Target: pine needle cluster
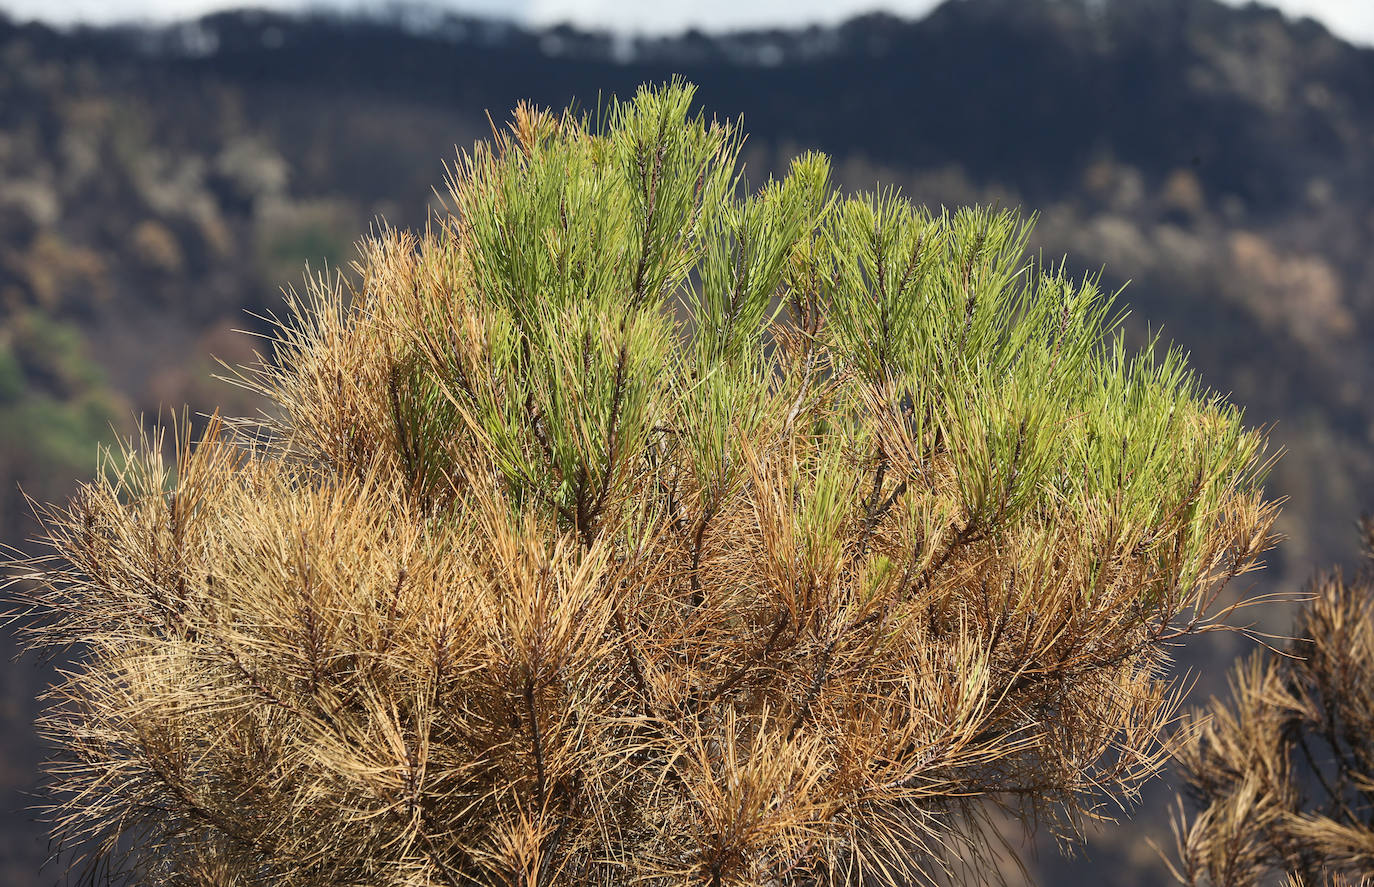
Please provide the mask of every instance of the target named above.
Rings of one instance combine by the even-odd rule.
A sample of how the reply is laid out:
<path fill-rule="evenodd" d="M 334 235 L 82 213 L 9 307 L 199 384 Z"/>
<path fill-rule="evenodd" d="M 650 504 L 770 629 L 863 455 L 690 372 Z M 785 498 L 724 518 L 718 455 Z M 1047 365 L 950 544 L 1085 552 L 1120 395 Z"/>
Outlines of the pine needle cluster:
<path fill-rule="evenodd" d="M 279 412 L 264 421 L 219 424 L 164 464 L 157 447 L 133 448 L 64 507 L 45 510 L 52 557 L 28 563 L 35 647 L 71 649 L 78 658 L 44 723 L 64 755 L 54 764 L 56 828 L 102 868 L 140 883 L 203 885 L 891 885 L 993 877 L 995 833 L 983 826 L 997 805 L 1068 834 L 1132 796 L 1161 765 L 1178 696 L 1163 670 L 1170 641 L 1215 625 L 1217 594 L 1267 547 L 1275 507 L 1261 496 L 1265 443 L 1224 400 L 1200 387 L 1177 350 L 1128 351 L 1106 295 L 1024 257 L 1028 225 L 1011 212 L 970 209 L 935 215 L 889 192 L 837 195 L 823 155 L 802 155 L 784 178 L 750 190 L 739 174 L 740 130 L 692 112 L 693 89 L 674 82 L 587 117 L 517 108 L 511 126 L 460 159 L 447 182 L 451 211 L 419 235 L 384 229 L 362 243 L 355 275 L 314 278 L 281 323 L 271 356 L 238 379 L 271 397 Z"/>
<path fill-rule="evenodd" d="M 1179 755 L 1190 791 L 1201 810 L 1190 822 L 1181 818 L 1176 828 L 1180 864 L 1174 872 L 1183 884 L 1222 887 L 1256 887 L 1286 873 L 1290 887 L 1374 884 L 1374 518 L 1363 521 L 1365 565 L 1353 578 L 1336 571 L 1317 576 L 1307 589 L 1310 600 L 1301 611 L 1289 650 L 1258 653 L 1234 670 L 1230 705 L 1214 699 L 1208 711 L 1191 713 L 1195 734 Z"/>

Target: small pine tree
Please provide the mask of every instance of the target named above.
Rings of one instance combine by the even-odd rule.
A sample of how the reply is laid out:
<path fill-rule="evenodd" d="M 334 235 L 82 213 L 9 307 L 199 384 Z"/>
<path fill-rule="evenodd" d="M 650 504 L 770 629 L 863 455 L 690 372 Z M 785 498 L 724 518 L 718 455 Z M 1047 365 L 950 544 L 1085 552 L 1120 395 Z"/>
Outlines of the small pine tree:
<path fill-rule="evenodd" d="M 934 215 L 889 192 L 843 197 L 832 191 L 826 157 L 804 154 L 785 177 L 750 192 L 738 175 L 739 130 L 690 113 L 693 89 L 675 83 L 611 105 L 598 120 L 517 108 L 511 128 L 461 159 L 448 182 L 452 211 L 419 236 L 386 229 L 362 243 L 355 276 L 314 279 L 281 325 L 273 357 L 237 376 L 277 404 L 272 419 L 212 427 L 169 466 L 150 445 L 46 515 L 52 560 L 29 562 L 34 647 L 74 649 L 78 659 L 44 724 L 64 754 L 53 766 L 56 829 L 100 864 L 138 883 L 216 885 L 805 885 L 980 880 L 996 865 L 988 816 L 998 806 L 1071 832 L 1110 803 L 1125 803 L 1160 766 L 1177 697 L 1162 672 L 1167 642 L 1214 625 L 1216 594 L 1267 546 L 1275 507 L 1262 499 L 1263 439 L 1190 375 L 1179 352 L 1130 354 L 1099 288 L 1023 258 L 1028 226 L 1013 213 L 972 209 Z"/>
<path fill-rule="evenodd" d="M 1191 712 L 1187 725 L 1191 738 L 1178 755 L 1190 793 L 1201 809 L 1191 822 L 1183 818 L 1176 824 L 1179 864 L 1174 871 L 1181 884 L 1220 887 L 1258 887 L 1286 874 L 1289 887 L 1374 884 L 1374 518 L 1363 521 L 1365 565 L 1353 578 L 1336 571 L 1317 576 L 1308 587 L 1309 602 L 1300 610 L 1293 641 L 1285 651 L 1258 652 L 1232 672 L 1230 705 L 1214 699 L 1207 711 Z"/>

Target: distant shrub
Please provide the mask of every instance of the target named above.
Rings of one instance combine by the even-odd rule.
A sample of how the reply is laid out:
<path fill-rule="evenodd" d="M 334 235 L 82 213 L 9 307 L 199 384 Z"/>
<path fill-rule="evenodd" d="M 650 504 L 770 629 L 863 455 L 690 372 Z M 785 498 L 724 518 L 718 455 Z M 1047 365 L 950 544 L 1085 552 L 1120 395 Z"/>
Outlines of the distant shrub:
<path fill-rule="evenodd" d="M 84 341 L 74 327 L 30 309 L 12 314 L 0 332 L 0 538 L 11 544 L 22 544 L 34 531 L 23 496 L 46 498 L 65 497 L 76 485 L 76 479 L 89 477 L 93 466 L 92 453 L 100 443 L 112 440 L 112 429 L 129 406 L 104 383 L 99 367 L 88 357 Z"/>
<path fill-rule="evenodd" d="M 7 341 L 0 340 L 0 406 L 18 399 L 23 392 L 25 381 L 22 367 Z"/>
<path fill-rule="evenodd" d="M 1096 286 L 1026 262 L 1027 225 L 1010 212 L 928 213 L 891 193 L 836 195 L 824 156 L 801 156 L 785 179 L 748 192 L 737 175 L 738 130 L 689 113 L 693 91 L 676 83 L 609 106 L 597 121 L 518 108 L 511 129 L 460 160 L 448 185 L 452 211 L 420 236 L 386 230 L 362 243 L 354 286 L 322 277 L 292 303 L 270 360 L 240 378 L 275 401 L 277 416 L 211 431 L 167 465 L 154 445 L 46 516 L 55 559 L 28 562 L 35 648 L 72 648 L 80 658 L 43 723 L 65 755 L 53 767 L 57 833 L 85 848 L 98 869 L 148 884 L 808 885 L 982 879 L 994 867 L 989 803 L 1073 832 L 1082 816 L 1128 801 L 1163 760 L 1176 694 L 1161 672 L 1168 642 L 1213 625 L 1215 595 L 1267 546 L 1275 508 L 1262 500 L 1263 442 L 1224 401 L 1200 388 L 1177 352 L 1129 354 Z"/>

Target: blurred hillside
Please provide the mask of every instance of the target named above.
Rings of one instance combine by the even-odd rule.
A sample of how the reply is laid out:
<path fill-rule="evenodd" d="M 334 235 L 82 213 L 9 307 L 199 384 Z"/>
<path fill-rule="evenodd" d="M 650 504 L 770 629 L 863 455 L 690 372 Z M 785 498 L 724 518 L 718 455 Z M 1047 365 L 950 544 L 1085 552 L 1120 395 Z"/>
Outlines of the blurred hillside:
<path fill-rule="evenodd" d="M 1289 451 L 1272 477 L 1272 492 L 1290 498 L 1265 587 L 1296 585 L 1313 565 L 1337 561 L 1349 551 L 1350 522 L 1374 504 L 1374 206 L 1374 52 L 1346 45 L 1310 21 L 1292 22 L 1261 6 L 1237 9 L 1206 0 L 952 0 L 919 22 L 874 14 L 835 28 L 635 39 L 562 27 L 537 31 L 406 7 L 369 19 L 231 12 L 171 27 L 57 31 L 0 19 L 0 540 L 16 545 L 33 532 L 17 487 L 40 499 L 57 499 L 95 468 L 95 445 L 170 410 L 251 412 L 259 406 L 239 390 L 212 380 L 213 356 L 234 363 L 250 360 L 255 341 L 237 333 L 280 304 L 279 287 L 350 260 L 352 241 L 378 219 L 405 226 L 424 225 L 447 159 L 488 132 L 487 111 L 500 123 L 518 99 L 595 110 L 599 97 L 679 73 L 699 84 L 701 104 L 720 116 L 745 116 L 749 178 L 757 182 L 805 146 L 830 151 L 844 186 L 866 189 L 878 180 L 932 205 L 991 201 L 1040 211 L 1035 248 L 1121 287 L 1137 338 L 1156 328 L 1188 349 L 1207 383 L 1231 395 Z M 30 885 L 44 848 L 37 830 L 12 813 L 41 753 L 29 722 L 42 674 L 26 663 L 0 671 L 0 718 L 6 727 L 0 770 L 0 882 Z M 1093 850 L 1113 884 L 1160 883 L 1150 849 L 1118 834 Z M 1041 874 L 1088 871 L 1041 857 Z M 1258 614 L 1271 630 L 1287 629 L 1284 613 Z"/>

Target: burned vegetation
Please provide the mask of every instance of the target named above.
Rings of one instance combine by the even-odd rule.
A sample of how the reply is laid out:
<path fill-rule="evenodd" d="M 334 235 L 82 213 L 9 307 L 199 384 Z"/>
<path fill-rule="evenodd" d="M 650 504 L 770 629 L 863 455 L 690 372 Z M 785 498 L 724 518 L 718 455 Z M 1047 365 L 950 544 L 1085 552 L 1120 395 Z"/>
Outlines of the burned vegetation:
<path fill-rule="evenodd" d="M 223 422 L 164 462 L 156 446 L 130 448 L 67 505 L 44 510 L 51 556 L 22 563 L 34 648 L 71 650 L 78 663 L 54 694 L 44 728 L 63 752 L 52 767 L 54 828 L 95 869 L 151 885 L 794 885 L 962 882 L 997 876 L 999 809 L 1074 836 L 1084 820 L 1122 810 L 1167 757 L 1178 695 L 1165 673 L 1168 642 L 1218 625 L 1218 593 L 1267 547 L 1275 507 L 1261 498 L 1265 443 L 1168 348 L 1130 352 L 1098 287 L 1025 258 L 1026 223 L 1010 212 L 931 213 L 890 192 L 837 195 L 822 155 L 801 156 L 784 179 L 749 188 L 738 173 L 739 130 L 691 112 L 692 89 L 675 83 L 608 106 L 597 119 L 518 108 L 511 125 L 455 164 L 448 185 L 450 211 L 419 235 L 384 229 L 361 244 L 355 275 L 316 278 L 292 301 L 268 356 L 236 377 L 277 405 L 264 420 Z"/>
<path fill-rule="evenodd" d="M 1293 640 L 1284 651 L 1259 651 L 1233 670 L 1230 704 L 1214 699 L 1208 710 L 1192 713 L 1187 724 L 1192 737 L 1179 754 L 1183 772 L 1198 812 L 1190 819 L 1181 815 L 1176 830 L 1178 850 L 1175 873 L 1182 884 L 1221 887 L 1258 887 L 1286 874 L 1288 887 L 1352 887 L 1374 883 L 1374 519 L 1366 518 L 1361 525 L 1365 561 L 1352 577 L 1338 570 L 1317 575 L 1307 588 L 1308 602 L 1299 613 Z"/>

